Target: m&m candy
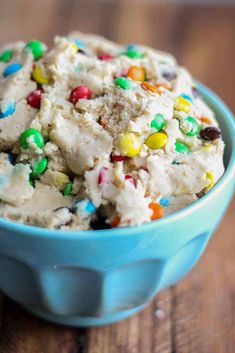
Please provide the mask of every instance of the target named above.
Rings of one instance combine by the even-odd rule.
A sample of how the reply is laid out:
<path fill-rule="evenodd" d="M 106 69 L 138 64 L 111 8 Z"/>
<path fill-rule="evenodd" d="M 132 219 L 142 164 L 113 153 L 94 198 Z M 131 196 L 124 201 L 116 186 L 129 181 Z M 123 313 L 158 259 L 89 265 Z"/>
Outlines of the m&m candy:
<path fill-rule="evenodd" d="M 155 93 L 159 94 L 159 89 L 155 86 L 149 82 L 143 82 L 142 84 L 141 82 L 141 87 L 145 90 Z"/>
<path fill-rule="evenodd" d="M 140 139 L 136 134 L 132 133 L 125 132 L 120 134 L 118 142 L 118 148 L 120 151 L 122 155 L 129 157 L 133 157 L 139 154 L 141 150 L 141 144 Z"/>
<path fill-rule="evenodd" d="M 80 39 L 73 39 L 73 41 L 79 49 L 84 49 L 86 45 L 85 45 L 84 41 L 83 41 Z"/>
<path fill-rule="evenodd" d="M 39 84 L 41 85 L 48 84 L 50 82 L 51 78 L 51 76 L 48 70 L 39 66 L 36 66 L 33 71 L 32 76 L 35 81 Z"/>
<path fill-rule="evenodd" d="M 21 134 L 19 142 L 20 146 L 25 149 L 28 149 L 31 143 L 34 143 L 38 148 L 42 148 L 44 145 L 44 139 L 41 133 L 36 129 L 32 128 L 28 128 Z"/>
<path fill-rule="evenodd" d="M 33 163 L 32 167 L 32 171 L 31 176 L 34 177 L 38 176 L 44 173 L 47 168 L 48 163 L 48 159 L 45 157 L 42 158 L 38 160 L 34 163 Z"/>
<path fill-rule="evenodd" d="M 156 220 L 162 217 L 163 217 L 164 213 L 163 207 L 158 203 L 154 202 L 151 202 L 148 207 L 152 210 L 151 220 Z"/>
<path fill-rule="evenodd" d="M 86 86 L 78 86 L 72 90 L 70 94 L 69 101 L 74 104 L 76 104 L 77 103 L 79 99 L 90 99 L 92 95 L 92 93 L 90 89 Z"/>
<path fill-rule="evenodd" d="M 175 148 L 176 152 L 183 154 L 189 154 L 190 152 L 190 148 L 184 143 L 180 141 L 176 141 L 175 144 Z"/>
<path fill-rule="evenodd" d="M 8 63 L 11 59 L 13 55 L 13 51 L 11 50 L 7 50 L 3 51 L 0 55 L 0 62 Z"/>
<path fill-rule="evenodd" d="M 144 53 L 136 48 L 130 48 L 132 49 L 128 49 L 125 53 L 124 51 L 124 55 L 128 56 L 129 58 L 136 59 L 140 59 L 144 57 L 145 55 Z"/>
<path fill-rule="evenodd" d="M 210 190 L 214 185 L 215 183 L 214 176 L 213 172 L 209 171 L 207 171 L 205 175 L 205 177 L 208 181 L 208 185 L 206 186 L 206 190 Z"/>
<path fill-rule="evenodd" d="M 70 181 L 65 185 L 63 192 L 64 196 L 68 196 L 72 194 L 73 187 L 73 183 L 74 182 Z"/>
<path fill-rule="evenodd" d="M 179 96 L 187 100 L 192 103 L 193 103 L 193 101 L 192 97 L 191 97 L 187 94 L 185 93 L 183 93 Z"/>
<path fill-rule="evenodd" d="M 76 200 L 72 206 L 72 212 L 73 212 L 85 217 L 90 215 L 96 212 L 96 208 L 95 206 L 90 200 L 86 199 L 85 200 L 77 201 Z"/>
<path fill-rule="evenodd" d="M 112 163 L 118 162 L 122 162 L 130 160 L 129 159 L 129 157 L 124 156 L 120 155 L 116 155 L 112 154 L 111 153 L 110 160 Z"/>
<path fill-rule="evenodd" d="M 99 55 L 98 58 L 100 60 L 104 61 L 108 61 L 113 59 L 113 56 L 110 54 L 101 54 L 103 55 Z"/>
<path fill-rule="evenodd" d="M 221 130 L 219 128 L 212 126 L 206 128 L 202 130 L 201 129 L 200 136 L 201 138 L 208 141 L 212 141 L 217 139 L 221 137 Z"/>
<path fill-rule="evenodd" d="M 212 121 L 208 118 L 204 116 L 203 116 L 199 118 L 200 122 L 204 124 L 211 125 L 212 123 Z"/>
<path fill-rule="evenodd" d="M 13 63 L 9 65 L 8 65 L 3 72 L 3 77 L 6 78 L 10 76 L 18 71 L 22 68 L 22 65 L 18 63 Z"/>
<path fill-rule="evenodd" d="M 189 101 L 184 98 L 180 96 L 178 97 L 177 97 L 174 105 L 174 109 L 178 111 L 182 111 L 186 113 L 188 113 L 190 111 L 191 107 L 191 105 Z"/>
<path fill-rule="evenodd" d="M 158 113 L 158 115 L 157 113 L 152 121 L 151 120 L 150 127 L 156 129 L 158 131 L 162 129 L 166 125 L 166 121 L 163 115 L 164 114 Z"/>
<path fill-rule="evenodd" d="M 135 66 L 131 66 L 128 71 L 127 73 L 127 77 L 133 80 L 133 81 L 137 81 L 142 82 L 145 80 L 145 69 L 143 67 Z"/>
<path fill-rule="evenodd" d="M 170 197 L 164 197 L 162 198 L 161 198 L 159 202 L 162 207 L 165 208 L 170 204 Z"/>
<path fill-rule="evenodd" d="M 16 104 L 14 99 L 12 98 L 6 98 L 2 100 L 0 104 L 0 119 L 2 119 L 6 118 L 14 113 L 16 109 Z"/>
<path fill-rule="evenodd" d="M 31 51 L 33 55 L 34 59 L 35 60 L 39 59 L 44 53 L 46 49 L 46 46 L 41 41 L 37 40 L 32 40 L 27 43 L 25 47 L 27 51 L 28 50 Z"/>
<path fill-rule="evenodd" d="M 43 92 L 43 90 L 41 89 L 37 89 L 27 95 L 27 102 L 31 107 L 39 109 L 40 108 L 41 100 L 41 96 Z"/>
<path fill-rule="evenodd" d="M 121 88 L 125 90 L 128 90 L 132 88 L 133 84 L 128 78 L 122 77 L 117 77 L 114 81 L 115 85 L 120 87 Z"/>
<path fill-rule="evenodd" d="M 118 215 L 116 216 L 112 219 L 111 224 L 110 224 L 112 228 L 114 228 L 118 227 L 119 223 L 120 225 L 121 219 Z"/>
<path fill-rule="evenodd" d="M 181 120 L 179 126 L 181 131 L 188 136 L 194 136 L 199 134 L 200 130 L 199 124 L 198 123 L 196 119 L 190 116 L 186 117 L 186 118 Z"/>
<path fill-rule="evenodd" d="M 101 186 L 107 184 L 108 184 L 109 180 L 108 168 L 106 167 L 102 167 L 98 175 L 98 185 Z"/>
<path fill-rule="evenodd" d="M 166 134 L 162 132 L 157 132 L 148 136 L 145 142 L 145 143 L 149 148 L 154 149 L 158 149 L 162 148 L 167 144 L 168 138 L 167 134 Z"/>

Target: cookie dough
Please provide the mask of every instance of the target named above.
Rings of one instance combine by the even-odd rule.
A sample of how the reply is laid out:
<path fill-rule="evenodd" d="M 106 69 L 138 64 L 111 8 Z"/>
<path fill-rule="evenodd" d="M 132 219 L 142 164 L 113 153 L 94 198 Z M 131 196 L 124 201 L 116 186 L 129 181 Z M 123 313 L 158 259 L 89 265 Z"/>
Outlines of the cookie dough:
<path fill-rule="evenodd" d="M 121 46 L 98 36 L 73 32 L 67 37 L 55 37 L 53 49 L 49 50 L 42 42 L 35 40 L 26 43 L 22 42 L 12 43 L 3 48 L 0 60 L 0 216 L 14 221 L 48 228 L 82 230 L 137 225 L 161 218 L 194 202 L 210 190 L 224 173 L 223 156 L 224 144 L 214 113 L 202 99 L 190 74 L 185 68 L 179 66 L 171 55 L 140 45 Z"/>

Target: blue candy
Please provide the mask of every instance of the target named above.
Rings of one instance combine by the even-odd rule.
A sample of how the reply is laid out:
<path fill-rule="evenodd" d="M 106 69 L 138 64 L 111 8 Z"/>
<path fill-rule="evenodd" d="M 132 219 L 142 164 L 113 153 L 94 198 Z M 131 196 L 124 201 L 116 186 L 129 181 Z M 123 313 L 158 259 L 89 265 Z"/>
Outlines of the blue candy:
<path fill-rule="evenodd" d="M 21 69 L 22 67 L 22 65 L 18 63 L 13 63 L 9 65 L 8 65 L 3 72 L 3 77 L 5 78 L 15 73 Z"/>
<path fill-rule="evenodd" d="M 15 155 L 11 154 L 13 153 L 8 153 L 8 158 L 9 162 L 13 165 L 15 164 L 16 159 Z"/>
<path fill-rule="evenodd" d="M 170 203 L 170 197 L 163 197 L 165 198 L 161 198 L 159 202 L 163 208 L 166 208 Z"/>
<path fill-rule="evenodd" d="M 15 100 L 12 98 L 6 98 L 8 99 L 3 99 L 0 104 L 0 119 L 6 118 L 7 117 L 11 115 L 15 112 L 16 107 Z"/>
<path fill-rule="evenodd" d="M 76 201 L 72 206 L 72 211 L 81 214 L 85 216 L 93 214 L 96 210 L 96 208 L 95 206 L 90 200 L 86 199 L 81 201 Z"/>
<path fill-rule="evenodd" d="M 74 43 L 79 47 L 77 48 L 84 49 L 86 45 L 85 44 L 81 39 L 76 39 L 72 40 L 74 41 Z"/>
<path fill-rule="evenodd" d="M 185 99 L 191 102 L 192 103 L 193 103 L 193 99 L 187 94 L 186 93 L 182 93 L 180 96 Z"/>
<path fill-rule="evenodd" d="M 138 46 L 135 44 L 130 44 L 128 45 L 127 46 L 127 50 L 134 50 L 138 49 Z"/>

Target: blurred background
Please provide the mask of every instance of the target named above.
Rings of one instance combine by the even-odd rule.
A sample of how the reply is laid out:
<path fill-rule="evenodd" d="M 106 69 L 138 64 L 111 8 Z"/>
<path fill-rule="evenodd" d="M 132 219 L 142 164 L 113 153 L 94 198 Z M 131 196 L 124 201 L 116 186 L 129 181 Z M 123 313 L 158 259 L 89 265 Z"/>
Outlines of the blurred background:
<path fill-rule="evenodd" d="M 198 79 L 212 87 L 230 106 L 235 111 L 234 87 L 235 77 L 234 61 L 235 53 L 235 0 L 229 0 L 187 0 L 183 1 L 171 0 L 160 1 L 155 0 L 27 0 L 0 0 L 1 7 L 0 16 L 0 46 L 6 42 L 20 39 L 27 40 L 35 38 L 43 40 L 49 44 L 55 34 L 65 35 L 72 30 L 98 33 L 120 43 L 144 43 L 159 49 L 171 52 L 181 64 L 186 66 Z"/>

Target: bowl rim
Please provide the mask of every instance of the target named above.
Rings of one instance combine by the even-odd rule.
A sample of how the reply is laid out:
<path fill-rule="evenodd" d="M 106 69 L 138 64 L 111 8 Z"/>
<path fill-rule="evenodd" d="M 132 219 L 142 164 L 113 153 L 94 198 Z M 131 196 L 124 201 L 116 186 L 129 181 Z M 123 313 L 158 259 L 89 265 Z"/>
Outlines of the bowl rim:
<path fill-rule="evenodd" d="M 158 220 L 145 223 L 138 226 L 122 227 L 109 229 L 93 230 L 70 230 L 72 231 L 51 229 L 19 223 L 2 218 L 0 218 L 0 230 L 5 230 L 15 232 L 24 236 L 33 236 L 39 238 L 70 239 L 69 238 L 83 240 L 90 239 L 90 240 L 110 237 L 109 238 L 125 236 L 130 236 L 132 237 L 141 233 L 148 232 L 154 229 L 158 226 L 164 226 L 164 224 L 168 224 L 173 222 L 192 213 L 209 201 L 217 191 L 219 191 L 222 185 L 229 182 L 235 173 L 235 120 L 232 112 L 219 96 L 206 86 L 200 82 L 196 81 L 196 86 L 201 94 L 206 99 L 209 106 L 212 104 L 226 118 L 230 130 L 230 134 L 232 143 L 231 150 L 231 155 L 227 166 L 223 175 L 213 188 L 204 196 L 186 207 Z"/>

